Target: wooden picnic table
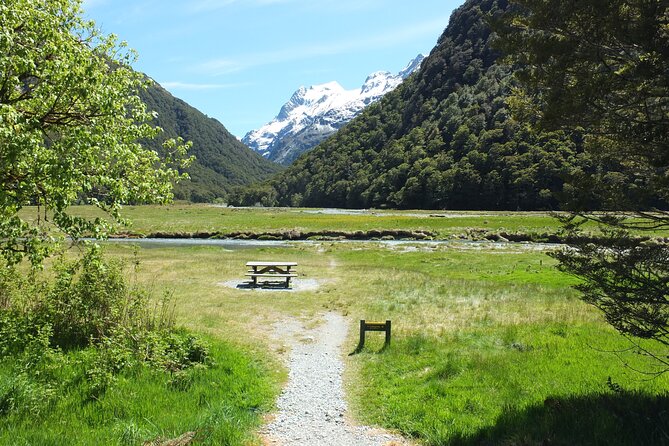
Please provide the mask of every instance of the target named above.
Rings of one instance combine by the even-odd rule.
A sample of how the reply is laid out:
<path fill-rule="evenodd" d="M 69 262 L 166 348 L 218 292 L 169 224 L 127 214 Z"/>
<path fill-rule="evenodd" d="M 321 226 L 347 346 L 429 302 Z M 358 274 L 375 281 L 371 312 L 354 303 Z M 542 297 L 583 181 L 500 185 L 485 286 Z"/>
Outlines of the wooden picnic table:
<path fill-rule="evenodd" d="M 269 279 L 268 282 L 272 279 L 278 279 L 285 280 L 285 285 L 287 289 L 290 284 L 290 279 L 297 276 L 296 272 L 290 268 L 297 266 L 297 262 L 273 261 L 249 261 L 245 265 L 250 268 L 245 275 L 251 277 L 253 286 L 258 285 L 258 278 Z"/>

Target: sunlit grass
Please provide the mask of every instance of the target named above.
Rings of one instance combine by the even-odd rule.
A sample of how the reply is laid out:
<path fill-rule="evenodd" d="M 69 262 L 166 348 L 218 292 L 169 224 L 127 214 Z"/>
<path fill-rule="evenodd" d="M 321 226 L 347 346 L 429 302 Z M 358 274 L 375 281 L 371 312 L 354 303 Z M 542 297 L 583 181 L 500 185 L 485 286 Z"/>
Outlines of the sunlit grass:
<path fill-rule="evenodd" d="M 161 232 L 173 233 L 198 232 L 253 232 L 257 233 L 296 230 L 305 232 L 333 230 L 343 231 L 400 230 L 432 231 L 440 238 L 464 235 L 473 228 L 493 232 L 553 233 L 558 230 L 559 222 L 544 212 L 501 212 L 393 211 L 374 210 L 369 213 L 337 214 L 319 212 L 319 209 L 265 208 L 230 208 L 205 205 L 192 205 L 176 204 L 171 206 L 125 206 L 122 215 L 132 221 L 132 225 L 118 230 L 142 234 Z M 103 213 L 91 206 L 72 207 L 73 214 L 88 217 L 104 217 Z M 25 218 L 35 218 L 36 208 L 27 207 L 21 212 Z"/>
<path fill-rule="evenodd" d="M 585 434 L 581 422 L 599 426 L 593 433 L 612 444 L 636 444 L 618 431 L 629 424 L 612 422 L 610 410 L 628 400 L 648 409 L 637 416 L 616 408 L 623 420 L 637 420 L 631 430 L 643 431 L 649 426 L 638 419 L 645 418 L 665 430 L 665 421 L 655 419 L 654 404 L 666 403 L 667 376 L 650 381 L 625 366 L 613 352 L 627 347 L 626 341 L 611 329 L 596 310 L 581 301 L 571 287 L 577 280 L 557 271 L 553 259 L 529 246 L 474 244 L 386 246 L 375 243 L 320 242 L 281 247 L 229 250 L 219 247 L 168 247 L 140 249 L 137 280 L 159 295 L 170 293 L 178 323 L 227 343 L 252 358 L 272 358 L 263 362 L 267 372 L 265 385 L 278 386 L 286 375 L 279 362 L 286 351 L 283 341 L 272 336 L 276 325 L 290 316 L 313 322 L 325 311 L 340 311 L 351 323 L 347 349 L 351 352 L 357 343 L 358 320 L 393 320 L 392 347 L 379 354 L 383 338 L 369 333 L 367 350 L 346 359 L 350 402 L 358 420 L 397 429 L 428 444 L 537 444 L 557 437 L 557 444 L 570 444 Z M 472 227 L 494 230 L 552 232 L 558 224 L 545 214 L 463 214 L 447 218 L 412 212 L 371 215 L 328 215 L 289 209 L 237 209 L 176 205 L 170 208 L 130 207 L 126 212 L 135 222 L 132 232 L 155 232 L 316 230 L 419 229 L 435 231 L 442 238 L 454 237 Z M 298 261 L 299 279 L 317 282 L 317 290 L 296 292 L 266 292 L 237 289 L 234 285 L 244 281 L 247 260 L 273 260 Z M 133 248 L 129 245 L 113 245 L 108 251 L 133 263 Z M 637 354 L 624 358 L 642 369 L 646 364 Z M 567 416 L 553 407 L 567 407 L 578 415 Z"/>
<path fill-rule="evenodd" d="M 85 374 L 85 370 L 77 370 L 77 356 L 87 355 L 85 351 L 68 353 L 74 360 L 65 367 L 54 368 L 56 387 L 36 381 L 23 380 L 4 365 L 0 370 L 0 393 L 2 401 L 0 413 L 0 444 L 16 446 L 41 445 L 138 445 L 148 441 L 173 439 L 190 432 L 198 440 L 198 444 L 218 445 L 223 444 L 235 445 L 250 444 L 254 438 L 252 434 L 261 421 L 260 415 L 270 409 L 272 398 L 276 393 L 276 375 L 268 372 L 267 363 L 259 362 L 237 348 L 217 340 L 211 339 L 211 353 L 213 362 L 209 367 L 196 369 L 187 375 L 174 375 L 144 367 L 124 372 L 106 392 L 96 399 L 90 399 L 85 391 L 85 385 L 74 378 Z M 17 410 L 24 406 L 34 408 L 34 398 L 50 400 L 40 413 L 33 409 L 26 413 Z M 18 409 L 5 414 L 5 398 L 19 398 L 11 403 Z"/>
<path fill-rule="evenodd" d="M 625 367 L 610 351 L 626 347 L 619 337 L 597 324 L 545 323 L 541 324 L 509 324 L 454 331 L 437 336 L 426 334 L 418 327 L 397 337 L 392 348 L 381 354 L 368 352 L 356 357 L 357 377 L 354 393 L 363 419 L 391 427 L 435 445 L 456 443 L 479 444 L 540 444 L 548 439 L 561 439 L 555 444 L 665 444 L 640 439 L 649 437 L 650 429 L 668 429 L 667 414 L 650 404 L 659 394 L 666 407 L 666 379 L 652 381 Z M 647 407 L 639 412 L 628 412 L 623 404 L 612 413 L 607 399 L 624 399 L 625 394 L 631 400 L 648 401 Z M 568 424 L 561 423 L 562 411 L 571 411 Z M 516 425 L 507 419 L 512 413 L 514 418 L 525 420 L 523 425 Z M 607 385 L 609 381 L 623 388 L 617 392 Z M 636 423 L 635 417 L 647 417 L 650 422 Z M 540 408 L 537 414 L 530 414 L 530 408 Z M 581 401 L 576 406 L 569 401 Z M 497 430 L 492 436 L 488 429 Z"/>
<path fill-rule="evenodd" d="M 628 424 L 610 423 L 609 400 L 623 398 L 608 383 L 642 405 L 645 400 L 650 410 L 642 416 L 653 418 L 653 398 L 666 398 L 667 376 L 650 380 L 629 368 L 612 352 L 628 348 L 627 342 L 611 329 L 596 310 L 582 302 L 570 287 L 576 280 L 557 271 L 553 260 L 544 253 L 521 247 L 491 250 L 463 245 L 432 247 L 392 247 L 373 244 L 317 243 L 290 247 L 227 251 L 216 247 L 142 249 L 140 279 L 157 288 L 173 289 L 178 319 L 188 326 L 241 344 L 249 351 L 272 352 L 278 357 L 286 353 L 281 341 L 272 338 L 273 325 L 290 315 L 310 320 L 327 310 L 341 311 L 351 323 L 347 350 L 352 351 L 357 343 L 356 325 L 359 319 L 393 321 L 392 347 L 379 355 L 383 336 L 368 335 L 368 345 L 363 353 L 347 358 L 349 390 L 356 416 L 363 421 L 396 429 L 429 444 L 478 444 L 486 438 L 495 445 L 505 439 L 511 444 L 535 444 L 548 439 L 552 428 L 565 445 L 584 434 L 582 425 L 566 427 L 558 423 L 593 422 L 594 417 L 609 420 L 591 434 L 606 438 L 612 434 L 618 444 L 636 444 L 617 431 Z M 244 281 L 245 261 L 266 259 L 297 260 L 301 279 L 317 280 L 319 290 L 289 293 L 239 290 L 224 285 Z M 567 418 L 551 411 L 550 404 L 593 412 Z M 534 417 L 545 427 L 519 428 L 516 421 Z M 648 364 L 635 354 L 624 358 L 639 369 Z M 116 254 L 129 255 L 130 247 L 115 247 Z M 642 422 L 632 429 L 647 429 Z"/>

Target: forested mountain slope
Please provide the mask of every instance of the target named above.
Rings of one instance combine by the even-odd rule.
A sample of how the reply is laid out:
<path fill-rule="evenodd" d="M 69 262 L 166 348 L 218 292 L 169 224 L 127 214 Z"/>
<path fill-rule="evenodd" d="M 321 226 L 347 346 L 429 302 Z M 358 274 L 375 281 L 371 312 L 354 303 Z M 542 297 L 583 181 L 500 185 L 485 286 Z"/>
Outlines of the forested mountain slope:
<path fill-rule="evenodd" d="M 242 141 L 255 151 L 262 154 L 266 158 L 284 165 L 288 165 L 303 153 L 307 152 L 322 142 L 355 117 L 366 107 L 397 87 L 405 79 L 418 69 L 425 56 L 420 54 L 396 75 L 386 71 L 378 71 L 369 75 L 362 86 L 357 89 L 347 90 L 335 81 L 323 84 L 299 88 L 271 122 L 256 130 L 248 132 Z"/>
<path fill-rule="evenodd" d="M 174 97 L 159 85 L 155 84 L 139 94 L 149 109 L 158 113 L 154 123 L 164 129 L 164 133 L 155 140 L 148 143 L 153 149 L 160 150 L 160 140 L 179 136 L 194 143 L 189 153 L 197 158 L 187 170 L 191 179 L 178 184 L 175 190 L 175 198 L 199 202 L 207 202 L 219 197 L 223 197 L 235 186 L 244 185 L 263 180 L 280 170 L 280 166 L 261 157 L 231 135 L 220 122 L 203 114 L 183 101 Z"/>
<path fill-rule="evenodd" d="M 469 0 L 454 12 L 447 28 L 419 71 L 314 150 L 300 158 L 290 167 L 266 184 L 233 196 L 233 202 L 258 201 L 286 205 L 352 207 L 438 208 L 451 209 L 549 209 L 557 207 L 556 193 L 561 193 L 564 178 L 585 163 L 575 142 L 559 134 L 535 135 L 526 126 L 511 119 L 506 101 L 514 82 L 511 68 L 498 62 L 499 55 L 492 45 L 493 35 L 486 19 L 508 9 L 507 0 Z"/>

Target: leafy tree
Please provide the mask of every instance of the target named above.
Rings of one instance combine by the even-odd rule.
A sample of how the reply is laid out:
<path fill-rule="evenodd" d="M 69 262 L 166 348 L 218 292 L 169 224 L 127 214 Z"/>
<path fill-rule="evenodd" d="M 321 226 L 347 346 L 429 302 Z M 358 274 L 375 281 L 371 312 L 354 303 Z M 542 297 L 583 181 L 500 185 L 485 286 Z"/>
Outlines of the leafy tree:
<path fill-rule="evenodd" d="M 75 216 L 68 207 L 75 202 L 93 203 L 118 221 L 121 205 L 130 202 L 166 202 L 172 198 L 172 183 L 182 178 L 177 169 L 184 166 L 183 157 L 188 145 L 179 140 L 168 140 L 159 154 L 142 146 L 139 141 L 152 139 L 161 131 L 150 124 L 151 116 L 136 93 L 146 85 L 145 77 L 130 68 L 136 56 L 114 37 L 100 34 L 91 22 L 83 19 L 79 0 L 5 0 L 0 6 L 0 174 L 0 249 L 11 264 L 27 256 L 36 265 L 52 251 L 55 231 L 77 238 L 83 235 L 103 236 L 110 226 L 104 218 L 88 219 Z M 20 212 L 27 205 L 37 205 L 38 212 L 32 217 Z"/>
<path fill-rule="evenodd" d="M 584 279 L 579 287 L 585 300 L 601 309 L 610 323 L 623 334 L 631 336 L 640 346 L 639 338 L 658 341 L 641 348 L 656 359 L 656 373 L 669 372 L 669 247 L 631 237 L 628 229 L 669 228 L 669 213 L 664 211 L 669 195 L 669 28 L 669 3 L 657 0 L 593 0 L 571 1 L 515 0 L 516 8 L 500 23 L 501 46 L 521 69 L 517 75 L 521 83 L 512 100 L 516 114 L 534 124 L 535 129 L 559 129 L 582 134 L 591 165 L 575 171 L 570 185 L 571 197 L 565 201 L 574 213 L 563 218 L 569 229 L 577 230 L 580 223 L 586 220 L 596 220 L 604 227 L 606 236 L 594 244 L 583 239 L 557 255 L 562 269 Z M 594 201 L 613 211 L 627 208 L 636 210 L 635 218 L 606 213 L 592 213 Z"/>

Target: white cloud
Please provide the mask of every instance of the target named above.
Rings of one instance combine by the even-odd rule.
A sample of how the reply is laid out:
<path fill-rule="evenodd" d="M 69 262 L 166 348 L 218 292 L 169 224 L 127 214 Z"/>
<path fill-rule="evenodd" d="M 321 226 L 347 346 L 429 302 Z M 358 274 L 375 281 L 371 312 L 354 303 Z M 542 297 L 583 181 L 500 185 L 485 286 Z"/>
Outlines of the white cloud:
<path fill-rule="evenodd" d="M 333 42 L 303 45 L 298 47 L 286 48 L 265 52 L 261 52 L 243 55 L 237 58 L 228 58 L 212 59 L 201 64 L 194 69 L 199 72 L 217 76 L 246 70 L 252 68 L 330 55 L 366 51 L 390 47 L 399 43 L 434 34 L 436 44 L 436 38 L 445 28 L 448 22 L 449 17 L 439 17 L 428 21 L 412 24 L 404 27 L 379 34 Z"/>
<path fill-rule="evenodd" d="M 248 56 L 243 57 L 238 60 L 222 59 L 213 59 L 199 65 L 196 70 L 212 75 L 222 75 L 240 71 L 252 66 L 261 65 L 254 60 L 258 55 L 254 57 Z"/>
<path fill-rule="evenodd" d="M 366 9 L 372 6 L 383 6 L 383 0 L 320 0 L 316 1 L 312 0 L 198 0 L 187 3 L 187 10 L 193 13 L 207 12 L 222 9 L 231 5 L 236 4 L 247 7 L 258 7 L 281 4 L 286 4 L 290 3 L 299 4 L 305 8 L 322 10 L 337 11 L 352 11 Z"/>
<path fill-rule="evenodd" d="M 193 91 L 202 90 L 211 90 L 220 89 L 235 88 L 249 85 L 248 83 L 244 83 L 216 84 L 194 83 L 181 82 L 177 81 L 170 81 L 168 82 L 159 82 L 161 86 L 169 90 L 189 90 Z"/>
<path fill-rule="evenodd" d="M 187 10 L 193 13 L 207 12 L 222 9 L 233 4 L 244 4 L 244 6 L 261 6 L 277 4 L 290 3 L 302 0 L 226 0 L 199 0 L 197 1 L 192 1 L 187 3 Z"/>

